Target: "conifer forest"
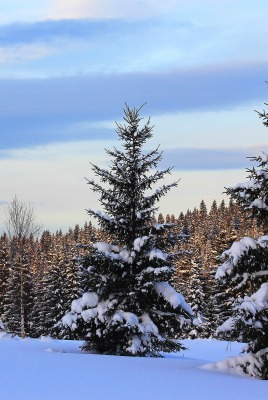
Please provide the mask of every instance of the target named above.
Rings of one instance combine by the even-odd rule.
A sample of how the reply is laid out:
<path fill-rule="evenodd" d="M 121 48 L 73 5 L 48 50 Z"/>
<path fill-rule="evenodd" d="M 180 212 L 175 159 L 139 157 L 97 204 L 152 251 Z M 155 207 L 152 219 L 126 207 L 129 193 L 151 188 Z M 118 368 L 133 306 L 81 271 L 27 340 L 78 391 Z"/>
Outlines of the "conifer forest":
<path fill-rule="evenodd" d="M 144 153 L 143 146 L 154 135 L 150 120 L 144 121 L 140 114 L 142 109 L 125 107 L 123 124 L 117 124 L 116 129 L 122 147 L 106 151 L 110 167 L 104 170 L 92 164 L 92 171 L 97 180 L 88 179 L 89 189 L 98 193 L 102 211 L 87 210 L 90 219 L 82 226 L 70 227 L 68 233 L 43 231 L 32 220 L 19 222 L 26 230 L 15 231 L 18 222 L 12 213 L 12 204 L 7 213 L 8 220 L 6 232 L 0 237 L 0 329 L 13 335 L 36 338 L 47 335 L 53 338 L 85 340 L 84 350 L 105 354 L 160 357 L 162 352 L 180 351 L 183 347 L 179 339 L 214 338 L 248 343 L 244 351 L 245 361 L 238 360 L 247 374 L 268 380 L 268 284 L 267 280 L 268 240 L 266 225 L 268 218 L 268 156 L 261 151 L 249 161 L 248 181 L 224 190 L 229 196 L 229 202 L 206 204 L 200 197 L 200 204 L 185 213 L 178 211 L 177 215 L 162 214 L 158 212 L 158 203 L 177 183 L 165 185 L 165 178 L 171 168 L 161 171 L 156 168 L 163 154 L 157 149 Z M 268 115 L 264 112 L 258 115 L 268 127 Z M 16 197 L 13 206 L 24 206 Z"/>

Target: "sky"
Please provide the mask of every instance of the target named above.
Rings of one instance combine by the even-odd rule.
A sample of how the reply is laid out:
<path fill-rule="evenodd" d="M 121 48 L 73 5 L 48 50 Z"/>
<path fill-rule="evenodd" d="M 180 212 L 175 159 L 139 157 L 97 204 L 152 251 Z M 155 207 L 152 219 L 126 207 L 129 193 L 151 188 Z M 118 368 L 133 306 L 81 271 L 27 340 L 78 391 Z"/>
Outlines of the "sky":
<path fill-rule="evenodd" d="M 174 167 L 168 181 L 180 180 L 178 186 L 161 201 L 159 211 L 176 215 L 198 206 L 203 198 L 209 208 L 213 200 L 228 200 L 223 193 L 226 187 L 246 179 L 246 168 L 251 166 L 248 158 L 261 150 L 268 151 L 267 137 L 268 132 L 255 110 L 263 111 L 268 98 L 267 84 L 268 78 L 268 30 L 266 18 L 268 7 L 267 0 L 246 1 L 214 0 L 134 0 L 130 2 L 119 0 L 11 0 L 0 3 L 0 186 L 0 226 L 4 226 L 6 204 L 15 196 L 34 207 L 37 217 L 45 229 L 65 231 L 77 224 L 83 225 L 89 219 L 85 210 L 89 208 L 99 209 L 98 196 L 92 193 L 84 178 L 93 178 L 90 162 L 105 168 L 110 164 L 104 149 L 119 145 L 115 130 L 115 121 L 121 122 L 125 103 L 132 108 L 147 104 L 141 109 L 145 120 L 150 116 L 154 129 L 154 136 L 146 145 L 145 150 L 152 150 L 159 144 L 164 156 L 159 168 Z"/>

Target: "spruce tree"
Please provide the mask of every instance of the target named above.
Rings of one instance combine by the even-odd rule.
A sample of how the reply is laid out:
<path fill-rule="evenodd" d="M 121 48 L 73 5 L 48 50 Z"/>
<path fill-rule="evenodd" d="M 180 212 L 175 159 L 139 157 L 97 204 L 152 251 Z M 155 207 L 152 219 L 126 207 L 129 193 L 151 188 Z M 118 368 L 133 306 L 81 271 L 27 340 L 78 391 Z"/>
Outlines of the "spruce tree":
<path fill-rule="evenodd" d="M 248 180 L 227 189 L 227 193 L 246 211 L 250 210 L 251 214 L 263 228 L 266 235 L 257 238 L 245 237 L 238 241 L 233 243 L 230 249 L 225 251 L 226 260 L 224 264 L 219 267 L 216 276 L 220 281 L 230 286 L 238 296 L 234 304 L 232 316 L 223 323 L 218 329 L 219 333 L 229 333 L 229 338 L 249 342 L 244 351 L 251 354 L 251 357 L 245 357 L 244 362 L 240 359 L 236 362 L 248 374 L 264 379 L 268 379 L 268 284 L 267 280 L 268 272 L 267 268 L 268 262 L 268 238 L 267 233 L 268 213 L 268 154 L 260 152 L 250 160 L 258 163 L 256 167 L 248 169 Z M 264 120 L 264 125 L 268 126 L 268 116 L 265 112 L 259 114 Z"/>
<path fill-rule="evenodd" d="M 205 316 L 205 311 L 207 307 L 205 296 L 203 289 L 202 277 L 201 276 L 202 262 L 197 251 L 192 257 L 191 268 L 191 274 L 190 279 L 187 296 L 185 296 L 193 311 L 195 328 L 191 331 L 189 335 L 194 338 L 208 337 L 209 335 L 208 319 Z"/>
<path fill-rule="evenodd" d="M 105 150 L 112 159 L 110 169 L 104 169 L 92 164 L 92 168 L 99 181 L 87 180 L 90 187 L 99 194 L 99 199 L 104 211 L 88 210 L 89 215 L 97 219 L 101 229 L 111 238 L 109 242 L 98 242 L 94 244 L 92 253 L 84 259 L 83 265 L 88 271 L 87 290 L 82 297 L 73 301 L 71 311 L 62 319 L 62 323 L 86 337 L 85 350 L 109 354 L 141 356 L 160 356 L 162 351 L 168 352 L 181 350 L 182 346 L 177 339 L 184 325 L 191 320 L 191 309 L 182 296 L 169 284 L 173 271 L 173 258 L 165 250 L 162 238 L 169 226 L 163 222 L 155 223 L 156 203 L 177 183 L 164 184 L 155 190 L 153 185 L 170 173 L 170 168 L 162 171 L 155 170 L 163 154 L 157 149 L 143 154 L 143 146 L 152 135 L 150 120 L 141 128 L 139 126 L 142 119 L 139 114 L 140 109 L 130 109 L 127 105 L 124 114 L 124 124 L 117 124 L 117 134 L 122 143 L 122 149 Z"/>

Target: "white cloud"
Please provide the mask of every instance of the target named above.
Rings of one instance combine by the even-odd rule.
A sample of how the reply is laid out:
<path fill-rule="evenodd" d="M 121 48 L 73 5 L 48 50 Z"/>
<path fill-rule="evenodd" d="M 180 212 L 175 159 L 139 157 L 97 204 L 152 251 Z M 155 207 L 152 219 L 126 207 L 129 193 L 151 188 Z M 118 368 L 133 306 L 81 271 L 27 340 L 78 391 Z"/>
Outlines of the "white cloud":
<path fill-rule="evenodd" d="M 167 0 L 164 2 L 160 0 L 137 0 L 129 2 L 125 0 L 58 0 L 53 2 L 50 17 L 55 19 L 76 18 L 138 18 L 151 17 L 156 15 L 160 15 L 164 12 L 173 8 L 178 8 L 179 3 L 183 4 L 183 2 L 174 0 Z"/>
<path fill-rule="evenodd" d="M 237 5 L 231 0 L 204 0 L 202 2 L 195 0 L 141 0 L 134 0 L 130 1 L 122 0 L 55 0 L 51 2 L 49 18 L 59 19 L 74 18 L 120 18 L 137 19 L 150 18 L 158 16 L 162 17 L 168 15 L 172 18 L 175 14 L 179 17 L 182 13 L 186 16 L 200 22 L 210 18 L 213 21 L 221 19 L 223 14 L 226 14 L 230 19 L 237 10 L 239 16 L 241 13 L 241 8 L 239 4 Z M 248 5 L 249 9 L 257 7 Z M 230 15 L 230 7 L 232 7 L 232 14 Z M 245 10 L 244 5 L 242 10 Z"/>

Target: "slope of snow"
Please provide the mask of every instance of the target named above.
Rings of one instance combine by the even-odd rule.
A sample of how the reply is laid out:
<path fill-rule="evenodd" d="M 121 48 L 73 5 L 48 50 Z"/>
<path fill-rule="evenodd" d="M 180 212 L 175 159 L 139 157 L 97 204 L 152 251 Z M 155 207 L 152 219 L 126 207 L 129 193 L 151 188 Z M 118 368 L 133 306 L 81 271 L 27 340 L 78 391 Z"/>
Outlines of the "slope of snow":
<path fill-rule="evenodd" d="M 0 342 L 1 368 L 0 387 L 0 398 L 4 400 L 103 400 L 108 399 L 127 400 L 161 400 L 185 399 L 190 400 L 223 400 L 239 398 L 245 400 L 267 400 L 268 382 L 217 372 L 200 368 L 206 364 L 224 359 L 231 356 L 238 355 L 243 345 L 239 343 L 230 343 L 213 340 L 189 340 L 181 341 L 190 349 L 176 354 L 170 354 L 161 359 L 147 358 L 117 357 L 83 353 L 80 349 L 81 342 L 53 340 L 49 338 L 33 339 L 3 338 Z"/>

